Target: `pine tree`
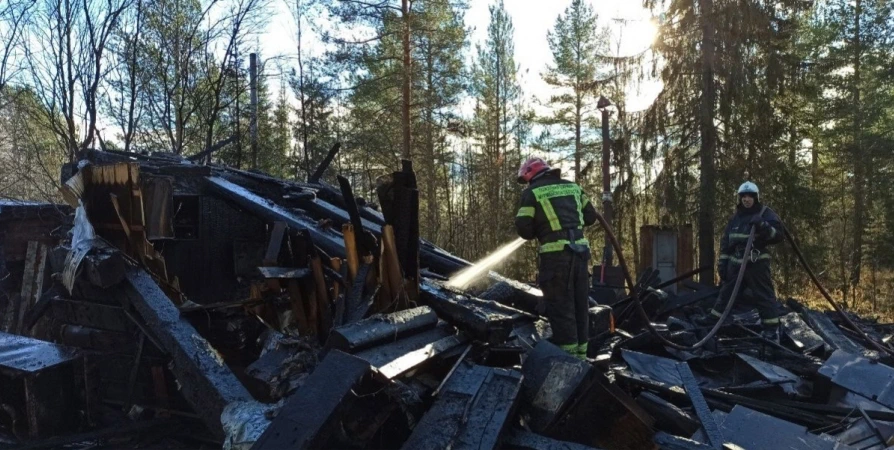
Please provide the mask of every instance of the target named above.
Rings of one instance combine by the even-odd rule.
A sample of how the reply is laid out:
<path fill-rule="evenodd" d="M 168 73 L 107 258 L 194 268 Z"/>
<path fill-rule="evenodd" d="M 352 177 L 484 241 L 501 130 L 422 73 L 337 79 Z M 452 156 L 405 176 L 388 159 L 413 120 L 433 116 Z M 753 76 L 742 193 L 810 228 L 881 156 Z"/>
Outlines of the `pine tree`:
<path fill-rule="evenodd" d="M 556 124 L 563 132 L 570 132 L 572 137 L 567 140 L 574 160 L 574 181 L 581 183 L 581 164 L 585 151 L 594 147 L 594 138 L 587 125 L 595 111 L 594 101 L 601 66 L 607 63 L 606 56 L 609 49 L 608 30 L 597 25 L 597 17 L 591 5 L 581 0 L 573 0 L 564 13 L 557 18 L 554 27 L 547 36 L 553 60 L 543 77 L 548 84 L 561 89 L 561 93 L 550 98 L 548 104 L 553 110 L 553 116 L 545 120 L 549 124 Z M 566 139 L 556 142 L 565 148 Z"/>
<path fill-rule="evenodd" d="M 511 166 L 510 151 L 515 147 L 512 142 L 517 119 L 514 106 L 521 96 L 521 89 L 517 81 L 518 67 L 514 59 L 513 25 L 502 0 L 489 7 L 490 20 L 486 42 L 477 48 L 477 57 L 472 76 L 472 88 L 478 103 L 475 112 L 476 134 L 480 142 L 481 156 L 479 164 L 481 168 L 480 187 L 484 193 L 482 222 L 481 226 L 484 249 L 493 249 L 508 236 L 517 203 L 519 190 L 513 177 L 518 166 Z"/>
<path fill-rule="evenodd" d="M 304 66 L 305 74 L 303 80 L 298 73 L 293 71 L 290 78 L 290 84 L 293 92 L 299 100 L 303 113 L 299 113 L 293 132 L 297 142 L 301 145 L 300 151 L 293 153 L 292 165 L 296 174 L 306 179 L 320 163 L 336 140 L 333 121 L 333 93 L 327 83 L 314 68 L 324 63 L 311 59 Z"/>
<path fill-rule="evenodd" d="M 894 52 L 890 49 L 894 41 L 894 30 L 890 25 L 894 17 L 894 6 L 889 2 L 868 0 L 844 1 L 829 1 L 819 8 L 818 28 L 827 37 L 826 50 L 817 61 L 824 76 L 820 77 L 822 91 L 829 94 L 819 99 L 824 102 L 819 106 L 826 114 L 825 138 L 819 143 L 829 149 L 831 164 L 848 174 L 848 178 L 829 194 L 847 193 L 833 204 L 837 207 L 834 216 L 842 219 L 838 240 L 844 237 L 842 267 L 847 267 L 848 277 L 842 281 L 846 300 L 848 287 L 857 288 L 866 262 L 867 233 L 880 218 L 873 216 L 881 214 L 875 206 L 876 198 L 883 192 L 891 192 L 888 183 L 879 184 L 880 170 L 891 165 L 890 119 L 894 94 L 889 68 L 894 61 Z"/>
<path fill-rule="evenodd" d="M 780 92 L 788 88 L 788 80 L 797 78 L 796 65 L 784 51 L 795 36 L 790 27 L 792 20 L 805 6 L 804 2 L 789 1 L 768 5 L 758 1 L 700 0 L 696 3 L 679 0 L 672 0 L 668 6 L 669 13 L 660 28 L 655 49 L 665 63 L 660 75 L 665 87 L 644 118 L 645 156 L 647 161 L 660 156 L 664 167 L 658 178 L 658 197 L 670 211 L 677 211 L 674 222 L 681 223 L 689 218 L 694 205 L 698 224 L 698 266 L 714 267 L 715 244 L 719 230 L 715 221 L 718 205 L 730 205 L 734 196 L 727 195 L 742 181 L 746 170 L 771 180 L 770 167 L 761 167 L 761 160 L 775 158 L 775 143 L 784 137 L 786 127 L 774 110 Z M 695 180 L 691 173 L 696 168 L 698 176 L 698 196 L 690 198 L 689 193 Z M 644 3 L 653 9 L 664 3 L 650 0 Z M 703 276 L 701 282 L 713 283 L 713 276 Z M 697 147 L 699 151 L 694 156 L 690 150 Z M 697 157 L 698 165 L 690 163 Z"/>
<path fill-rule="evenodd" d="M 413 70 L 411 41 L 420 25 L 416 17 L 417 11 L 412 10 L 413 2 L 406 0 L 387 0 L 377 3 L 329 0 L 329 13 L 341 24 L 353 27 L 370 27 L 377 33 L 372 38 L 350 39 L 336 38 L 326 35 L 327 41 L 339 44 L 340 48 L 334 60 L 361 65 L 370 64 L 369 57 L 380 58 L 384 55 L 380 47 L 394 46 L 393 59 L 401 62 L 396 66 L 396 71 L 389 75 L 398 83 L 398 90 L 401 138 L 399 147 L 401 156 L 407 159 L 412 159 L 412 142 L 411 133 L 413 117 L 413 103 L 411 95 L 412 74 Z M 359 81 L 370 82 L 374 80 L 360 78 Z"/>
<path fill-rule="evenodd" d="M 426 2 L 416 18 L 419 22 L 425 24 L 413 40 L 414 80 L 412 97 L 418 100 L 419 115 L 414 131 L 416 138 L 414 153 L 418 155 L 418 177 L 421 181 L 421 226 L 423 234 L 436 243 L 442 243 L 442 207 L 450 202 L 449 191 L 440 188 L 448 184 L 447 179 L 450 175 L 450 162 L 446 157 L 446 145 L 448 129 L 457 119 L 454 112 L 465 88 L 463 56 L 466 45 L 466 30 L 463 21 L 464 4 L 446 0 L 434 0 Z"/>

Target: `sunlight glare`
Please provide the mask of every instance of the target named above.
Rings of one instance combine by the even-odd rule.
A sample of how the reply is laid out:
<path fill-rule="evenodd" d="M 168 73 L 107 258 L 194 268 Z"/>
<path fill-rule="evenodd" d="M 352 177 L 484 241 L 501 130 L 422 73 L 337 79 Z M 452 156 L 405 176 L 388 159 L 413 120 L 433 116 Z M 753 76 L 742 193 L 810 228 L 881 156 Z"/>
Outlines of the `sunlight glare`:
<path fill-rule="evenodd" d="M 620 41 L 621 45 L 621 56 L 628 56 L 640 53 L 650 48 L 654 42 L 657 34 L 657 26 L 653 20 L 648 19 L 646 20 L 639 20 L 626 22 L 621 31 Z"/>

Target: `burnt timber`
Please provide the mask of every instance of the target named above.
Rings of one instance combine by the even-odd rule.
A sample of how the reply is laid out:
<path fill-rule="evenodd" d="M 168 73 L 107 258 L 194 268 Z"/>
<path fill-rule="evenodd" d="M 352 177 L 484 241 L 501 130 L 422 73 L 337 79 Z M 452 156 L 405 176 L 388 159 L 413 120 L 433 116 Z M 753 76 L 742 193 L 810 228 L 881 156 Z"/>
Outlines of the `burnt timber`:
<path fill-rule="evenodd" d="M 372 200 L 361 198 L 363 189 L 340 177 L 336 186 L 324 182 L 325 165 L 307 182 L 294 182 L 218 165 L 201 165 L 175 155 L 88 151 L 64 170 L 63 205 L 10 201 L 0 203 L 0 447 L 49 448 L 61 446 L 150 447 L 158 441 L 175 448 L 693 448 L 763 448 L 777 444 L 795 448 L 885 448 L 894 436 L 894 359 L 877 346 L 894 340 L 894 326 L 852 315 L 859 330 L 830 314 L 788 301 L 781 344 L 765 341 L 756 333 L 757 315 L 741 304 L 711 346 L 688 353 L 664 346 L 645 329 L 645 321 L 682 344 L 695 342 L 703 332 L 691 319 L 714 300 L 718 288 L 695 285 L 687 280 L 662 280 L 647 266 L 647 320 L 633 313 L 631 292 L 605 285 L 595 286 L 591 297 L 615 300 L 590 307 L 589 360 L 577 359 L 551 344 L 549 324 L 540 316 L 543 295 L 535 286 L 491 272 L 466 291 L 451 290 L 444 281 L 470 263 L 419 237 L 419 193 L 412 163 L 404 160 Z"/>

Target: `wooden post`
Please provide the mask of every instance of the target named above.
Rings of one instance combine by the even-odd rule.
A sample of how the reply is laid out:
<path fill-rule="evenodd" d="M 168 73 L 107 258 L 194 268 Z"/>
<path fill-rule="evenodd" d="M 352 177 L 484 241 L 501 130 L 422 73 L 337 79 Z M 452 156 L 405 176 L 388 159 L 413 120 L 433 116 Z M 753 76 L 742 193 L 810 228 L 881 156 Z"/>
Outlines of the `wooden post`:
<path fill-rule="evenodd" d="M 345 300 L 342 296 L 340 290 L 340 284 L 336 281 L 333 280 L 332 289 L 332 296 L 334 304 L 333 311 L 333 326 L 339 326 L 344 323 L 345 313 Z M 341 273 L 342 261 L 340 258 L 330 258 L 330 267 L 337 272 Z M 347 295 L 347 291 L 346 289 L 345 295 Z"/>
<path fill-rule="evenodd" d="M 313 280 L 315 291 L 315 299 L 317 316 L 316 319 L 318 324 L 317 326 L 318 336 L 321 340 L 325 340 L 332 326 L 332 317 L 329 298 L 328 291 L 324 277 L 322 263 L 319 255 L 315 254 L 311 259 L 310 263 L 313 276 Z"/>
<path fill-rule="evenodd" d="M 406 309 L 408 305 L 407 296 L 404 286 L 404 280 L 401 272 L 401 268 L 398 258 L 393 227 L 390 225 L 385 225 L 382 229 L 382 233 L 380 267 L 380 274 L 382 279 L 383 289 L 379 296 L 388 299 L 381 306 L 391 311 Z"/>
<path fill-rule="evenodd" d="M 350 284 L 356 276 L 360 265 L 359 257 L 354 229 L 352 224 L 344 224 L 342 228 L 345 244 L 346 259 L 348 266 L 348 283 Z"/>
<path fill-rule="evenodd" d="M 46 265 L 46 261 L 47 251 L 46 246 L 36 241 L 29 241 L 26 256 L 26 262 L 21 290 L 21 296 L 18 303 L 18 309 L 12 317 L 15 321 L 11 329 L 13 334 L 29 335 L 24 328 L 24 319 L 25 315 L 30 308 L 34 306 L 42 294 L 43 287 L 44 269 Z M 15 299 L 11 298 L 9 303 L 11 307 Z M 9 312 L 15 311 L 10 308 Z"/>

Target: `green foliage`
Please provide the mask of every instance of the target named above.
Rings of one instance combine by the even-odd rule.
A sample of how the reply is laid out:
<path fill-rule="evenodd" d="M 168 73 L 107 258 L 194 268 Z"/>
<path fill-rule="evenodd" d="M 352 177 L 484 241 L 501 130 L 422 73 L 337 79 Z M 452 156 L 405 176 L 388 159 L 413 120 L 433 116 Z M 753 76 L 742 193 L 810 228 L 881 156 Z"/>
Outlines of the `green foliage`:
<path fill-rule="evenodd" d="M 553 114 L 542 120 L 544 124 L 553 126 L 556 132 L 553 148 L 570 154 L 574 164 L 574 181 L 581 182 L 582 159 L 585 163 L 588 155 L 596 153 L 599 127 L 595 101 L 598 92 L 603 90 L 607 78 L 609 43 L 609 30 L 596 24 L 598 17 L 590 4 L 581 0 L 573 0 L 564 13 L 557 18 L 553 29 L 549 31 L 547 37 L 553 60 L 542 77 L 549 85 L 560 89 L 560 93 L 551 97 L 548 102 Z"/>
<path fill-rule="evenodd" d="M 59 175 L 62 165 L 66 160 L 65 147 L 58 145 L 57 137 L 51 130 L 62 122 L 62 117 L 56 117 L 57 123 L 52 125 L 48 122 L 53 115 L 44 109 L 37 95 L 30 89 L 13 86 L 8 86 L 0 91 L 0 161 L 0 198 L 7 198 L 49 202 L 57 202 L 61 200 L 57 190 Z"/>

